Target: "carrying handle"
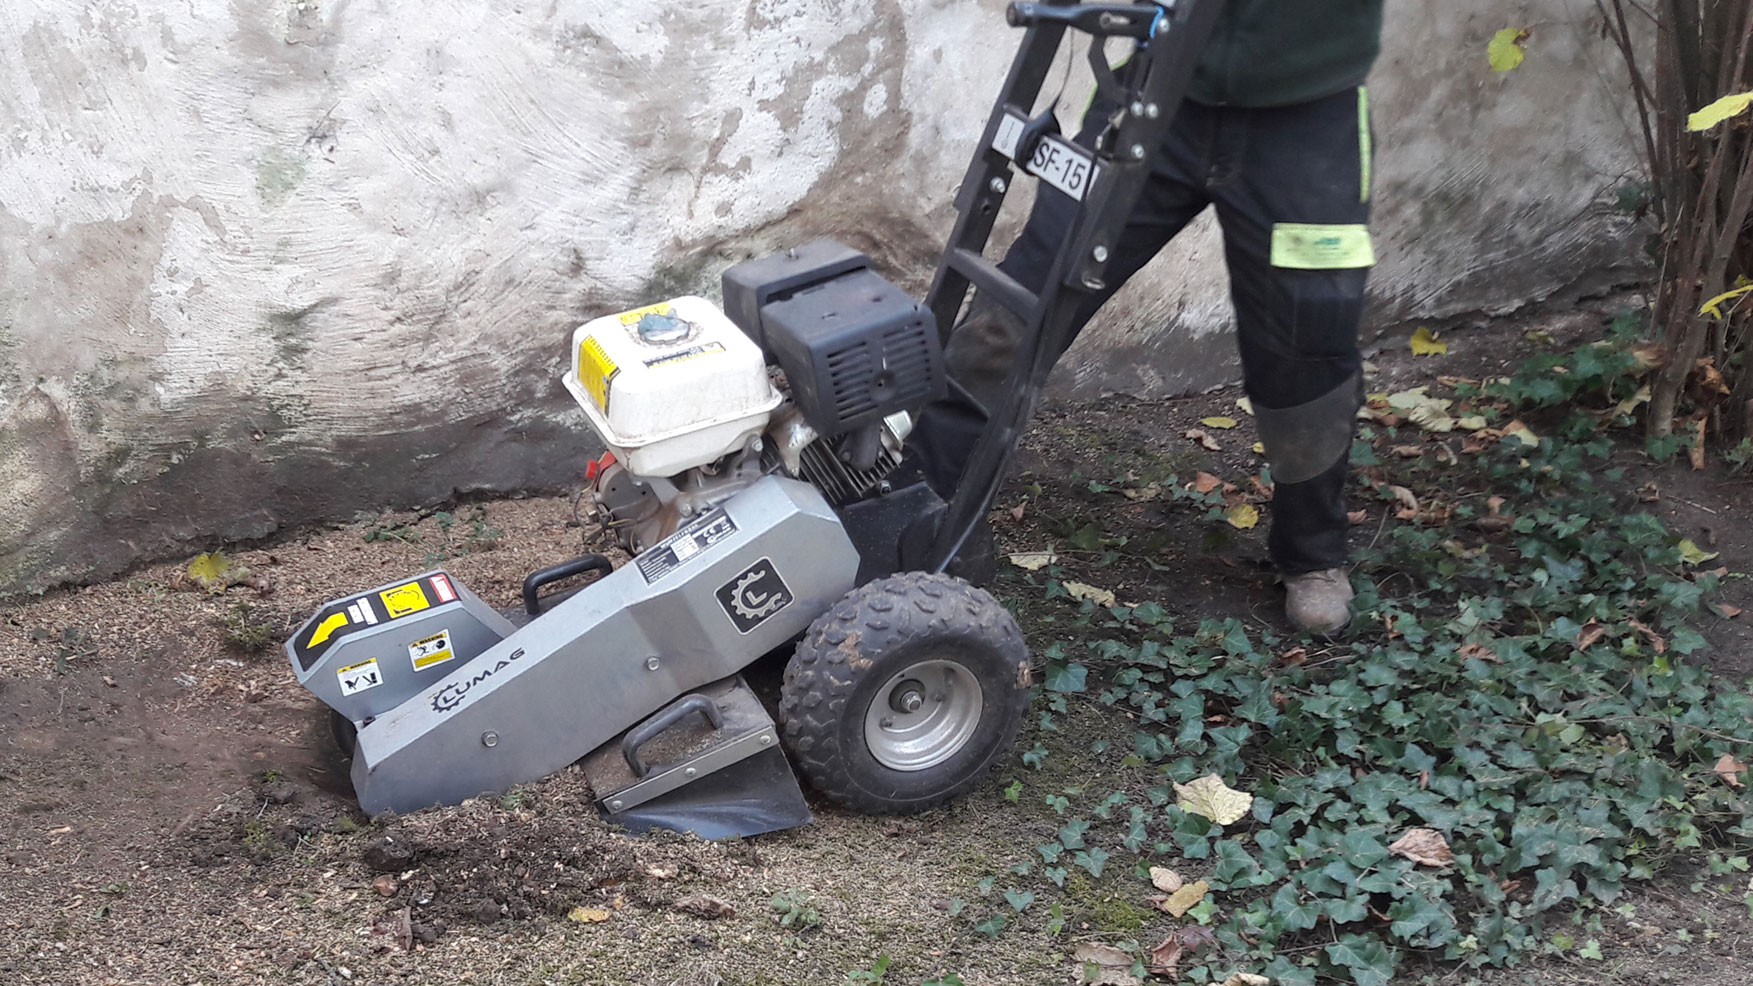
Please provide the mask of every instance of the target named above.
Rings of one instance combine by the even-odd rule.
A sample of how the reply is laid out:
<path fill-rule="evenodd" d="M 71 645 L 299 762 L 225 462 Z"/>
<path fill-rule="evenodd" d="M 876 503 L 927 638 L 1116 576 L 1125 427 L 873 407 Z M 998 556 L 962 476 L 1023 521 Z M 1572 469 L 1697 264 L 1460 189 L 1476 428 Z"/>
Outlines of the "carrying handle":
<path fill-rule="evenodd" d="M 638 752 L 641 747 L 692 713 L 701 713 L 714 730 L 723 726 L 723 716 L 715 702 L 704 694 L 695 693 L 684 696 L 661 710 L 626 734 L 621 745 L 622 753 L 635 777 L 643 779 L 652 769 L 641 760 Z"/>
<path fill-rule="evenodd" d="M 540 598 L 538 592 L 542 586 L 570 577 L 594 570 L 606 576 L 613 571 L 612 561 L 600 554 L 589 554 L 530 574 L 524 581 L 522 588 L 522 598 L 525 611 L 530 616 L 540 615 Z"/>

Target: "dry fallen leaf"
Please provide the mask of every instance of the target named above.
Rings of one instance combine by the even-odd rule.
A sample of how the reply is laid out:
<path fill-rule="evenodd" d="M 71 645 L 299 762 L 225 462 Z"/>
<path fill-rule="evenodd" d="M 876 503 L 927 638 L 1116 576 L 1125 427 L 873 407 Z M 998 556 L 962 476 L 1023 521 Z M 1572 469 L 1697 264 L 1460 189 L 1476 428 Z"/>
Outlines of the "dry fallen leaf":
<path fill-rule="evenodd" d="M 1476 659 L 1491 663 L 1501 663 L 1502 659 L 1497 656 L 1493 650 L 1479 643 L 1470 643 L 1461 647 L 1459 653 L 1465 659 Z"/>
<path fill-rule="evenodd" d="M 1738 775 L 1747 771 L 1747 767 L 1739 762 L 1730 754 L 1725 753 L 1719 759 L 1713 769 L 1714 773 L 1734 788 L 1740 788 L 1744 785 L 1739 779 Z"/>
<path fill-rule="evenodd" d="M 1178 964 L 1184 953 L 1190 953 L 1203 946 L 1214 944 L 1216 940 L 1215 935 L 1207 928 L 1196 925 L 1177 930 L 1167 937 L 1148 954 L 1147 971 L 1154 975 L 1174 979 L 1178 974 Z"/>
<path fill-rule="evenodd" d="M 1216 442 L 1208 433 L 1200 429 L 1190 429 L 1183 433 L 1185 437 L 1198 443 L 1203 447 L 1212 451 L 1221 451 L 1221 447 Z"/>
<path fill-rule="evenodd" d="M 1250 398 L 1244 396 L 1235 401 L 1237 407 L 1246 414 L 1253 417 L 1255 413 L 1252 406 Z"/>
<path fill-rule="evenodd" d="M 1367 510 L 1348 511 L 1347 518 L 1350 525 L 1358 525 L 1366 522 L 1368 518 L 1368 514 Z"/>
<path fill-rule="evenodd" d="M 1664 368 L 1670 359 L 1667 348 L 1658 343 L 1646 342 L 1629 347 L 1626 352 L 1633 357 L 1637 365 L 1636 373 L 1643 373 Z"/>
<path fill-rule="evenodd" d="M 1086 943 L 1075 947 L 1072 957 L 1077 966 L 1075 970 L 1079 982 L 1094 986 L 1137 986 L 1142 981 L 1130 973 L 1134 961 L 1128 953 L 1108 945 Z"/>
<path fill-rule="evenodd" d="M 1454 857 L 1446 840 L 1438 831 L 1426 828 L 1414 828 L 1409 830 L 1388 847 L 1391 852 L 1419 864 L 1438 868 L 1450 865 L 1454 862 Z"/>
<path fill-rule="evenodd" d="M 1202 494 L 1208 493 L 1222 486 L 1224 482 L 1210 473 L 1198 472 L 1192 485 L 1194 490 Z"/>
<path fill-rule="evenodd" d="M 1125 488 L 1120 491 L 1128 500 L 1135 502 L 1143 502 L 1156 499 L 1161 494 L 1161 488 L 1157 485 L 1152 484 L 1142 488 Z"/>
<path fill-rule="evenodd" d="M 1409 340 L 1411 352 L 1416 356 L 1437 355 L 1443 355 L 1449 352 L 1447 344 L 1438 340 L 1438 336 L 1427 327 L 1420 326 Z"/>
<path fill-rule="evenodd" d="M 1698 386 L 1703 390 L 1725 396 L 1729 395 L 1731 390 L 1720 371 L 1714 365 L 1714 357 L 1704 357 L 1695 363 Z"/>
<path fill-rule="evenodd" d="M 682 899 L 675 904 L 676 909 L 706 920 L 715 920 L 733 917 L 735 913 L 734 908 L 726 902 L 710 896 L 698 895 Z"/>
<path fill-rule="evenodd" d="M 1419 500 L 1407 487 L 1391 484 L 1388 488 L 1395 498 L 1405 509 L 1416 513 L 1420 508 Z"/>
<path fill-rule="evenodd" d="M 574 922 L 585 923 L 599 923 L 607 921 L 611 916 L 609 910 L 579 906 L 569 911 L 567 917 Z"/>
<path fill-rule="evenodd" d="M 1265 448 L 1262 442 L 1256 442 L 1250 449 L 1256 454 L 1265 455 Z"/>
<path fill-rule="evenodd" d="M 1150 867 L 1149 874 L 1152 883 L 1158 890 L 1171 895 L 1184 885 L 1184 879 L 1175 871 L 1160 867 Z"/>
<path fill-rule="evenodd" d="M 1232 429 L 1238 425 L 1238 421 L 1232 417 L 1224 416 L 1212 416 L 1201 419 L 1200 423 L 1206 426 L 1223 430 Z"/>
<path fill-rule="evenodd" d="M 1182 887 L 1167 898 L 1160 906 L 1162 910 L 1177 918 L 1183 917 L 1190 909 L 1202 902 L 1210 890 L 1207 881 L 1201 880 Z"/>
<path fill-rule="evenodd" d="M 1271 980 L 1267 977 L 1251 973 L 1237 972 L 1222 982 L 1219 986 L 1270 986 Z"/>
<path fill-rule="evenodd" d="M 1666 652 L 1667 646 L 1665 639 L 1645 624 L 1635 618 L 1627 621 L 1637 632 L 1648 640 L 1652 648 L 1658 655 Z"/>
<path fill-rule="evenodd" d="M 1079 601 L 1088 600 L 1105 607 L 1112 607 L 1117 605 L 1117 598 L 1113 592 L 1084 583 L 1074 582 L 1066 582 L 1062 586 L 1070 597 Z"/>
<path fill-rule="evenodd" d="M 1392 454 L 1398 457 L 1409 459 L 1422 457 L 1424 451 L 1422 447 L 1411 445 L 1396 445 L 1390 450 Z"/>
<path fill-rule="evenodd" d="M 1048 565 L 1056 563 L 1058 559 L 1056 554 L 1053 550 L 1025 552 L 1008 555 L 1008 561 L 1015 566 L 1030 571 L 1036 571 Z"/>
<path fill-rule="evenodd" d="M 1705 467 L 1706 457 L 1705 441 L 1706 437 L 1706 418 L 1701 416 L 1690 427 L 1693 432 L 1693 442 L 1688 451 L 1688 456 L 1692 469 L 1696 471 L 1701 470 Z"/>
<path fill-rule="evenodd" d="M 1639 405 L 1652 401 L 1652 391 L 1650 385 L 1644 385 L 1631 397 L 1619 403 L 1614 409 L 1616 414 L 1621 415 L 1631 414 Z"/>
<path fill-rule="evenodd" d="M 1244 530 L 1251 529 L 1257 526 L 1259 518 L 1259 512 L 1254 506 L 1247 504 L 1238 504 L 1226 510 L 1225 519 L 1233 527 Z"/>
<path fill-rule="evenodd" d="M 1502 433 L 1504 437 L 1515 437 L 1525 445 L 1529 447 L 1537 447 L 1540 443 L 1541 439 L 1530 430 L 1528 426 L 1519 420 L 1515 420 L 1504 426 Z"/>
<path fill-rule="evenodd" d="M 1682 539 L 1677 546 L 1683 560 L 1694 566 L 1718 557 L 1718 552 L 1704 552 L 1692 539 Z"/>
<path fill-rule="evenodd" d="M 1171 935 L 1150 951 L 1146 965 L 1147 970 L 1150 974 L 1173 980 L 1178 977 L 1178 966 L 1184 947 L 1177 936 Z"/>
<path fill-rule="evenodd" d="M 1607 628 L 1592 618 L 1588 623 L 1583 625 L 1579 630 L 1574 642 L 1575 649 L 1579 651 L 1584 650 L 1597 643 L 1606 635 Z"/>
<path fill-rule="evenodd" d="M 1732 619 L 1740 615 L 1744 611 L 1740 608 L 1729 604 L 1712 602 L 1708 604 L 1709 608 L 1722 619 Z"/>
<path fill-rule="evenodd" d="M 1013 521 L 1019 522 L 1022 521 L 1025 515 L 1027 506 L 1027 500 L 1026 498 L 1008 511 Z"/>
<path fill-rule="evenodd" d="M 1245 816 L 1252 807 L 1253 795 L 1227 787 L 1220 775 L 1213 773 L 1196 779 L 1185 785 L 1176 783 L 1177 805 L 1183 811 L 1204 816 L 1220 825 L 1230 825 Z"/>

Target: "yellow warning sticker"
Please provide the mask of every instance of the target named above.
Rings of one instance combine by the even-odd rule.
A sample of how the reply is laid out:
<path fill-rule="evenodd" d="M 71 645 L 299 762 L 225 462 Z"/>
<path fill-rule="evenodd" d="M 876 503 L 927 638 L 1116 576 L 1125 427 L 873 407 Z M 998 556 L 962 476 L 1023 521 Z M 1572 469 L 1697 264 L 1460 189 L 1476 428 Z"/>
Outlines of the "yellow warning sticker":
<path fill-rule="evenodd" d="M 414 582 L 383 591 L 380 595 L 392 620 L 429 608 L 430 604 L 419 582 Z"/>
<path fill-rule="evenodd" d="M 1276 223 L 1271 230 L 1270 265 L 1281 268 L 1311 270 L 1330 270 L 1365 268 L 1375 265 L 1375 257 L 1367 226 L 1360 224 L 1315 224 Z"/>
<path fill-rule="evenodd" d="M 581 342 L 578 363 L 580 381 L 600 410 L 607 414 L 609 398 L 609 385 L 619 371 L 617 364 L 608 356 L 595 336 L 588 336 Z"/>
<path fill-rule="evenodd" d="M 618 317 L 623 325 L 634 325 L 648 315 L 674 316 L 674 308 L 668 303 L 661 303 L 623 313 Z"/>
<path fill-rule="evenodd" d="M 350 696 L 377 686 L 384 682 L 376 658 L 372 658 L 365 661 L 337 669 L 338 682 L 343 696 Z"/>
<path fill-rule="evenodd" d="M 319 624 L 306 646 L 308 648 L 314 648 L 327 641 L 335 631 L 349 624 L 348 616 L 343 612 L 338 612 L 330 615 Z"/>
<path fill-rule="evenodd" d="M 455 655 L 448 628 L 434 635 L 416 641 L 407 646 L 414 671 L 421 671 L 452 659 Z"/>

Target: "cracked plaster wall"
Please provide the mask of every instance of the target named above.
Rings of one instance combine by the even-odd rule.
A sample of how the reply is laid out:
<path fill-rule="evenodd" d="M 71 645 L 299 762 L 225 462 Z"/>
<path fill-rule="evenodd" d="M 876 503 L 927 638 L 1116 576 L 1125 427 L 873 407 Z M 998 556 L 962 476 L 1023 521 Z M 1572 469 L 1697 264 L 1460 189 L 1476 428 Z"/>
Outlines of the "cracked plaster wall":
<path fill-rule="evenodd" d="M 905 285 L 923 291 L 959 176 L 1014 48 L 998 0 L 695 0 L 688 2 L 396 0 L 12 0 L 0 6 L 0 593 L 108 576 L 131 564 L 380 506 L 432 502 L 461 492 L 553 488 L 575 481 L 595 444 L 556 381 L 566 332 L 587 317 L 690 291 L 714 292 L 718 271 L 738 259 L 825 234 L 869 250 Z M 1601 204 L 1615 177 L 1633 167 L 1622 108 L 1606 91 L 1613 55 L 1589 32 L 1586 0 L 1518 4 L 1487 0 L 1462 13 L 1437 5 L 1389 4 L 1388 49 L 1372 81 L 1379 151 L 1374 326 L 1506 308 L 1625 268 L 1629 233 Z M 1175 394 L 1232 376 L 1222 262 L 1213 230 L 1202 224 L 1119 297 L 1070 357 L 1055 386 L 1063 393 Z M 1524 69 L 1496 78 L 1484 68 L 1484 42 L 1498 26 L 1545 23 Z"/>

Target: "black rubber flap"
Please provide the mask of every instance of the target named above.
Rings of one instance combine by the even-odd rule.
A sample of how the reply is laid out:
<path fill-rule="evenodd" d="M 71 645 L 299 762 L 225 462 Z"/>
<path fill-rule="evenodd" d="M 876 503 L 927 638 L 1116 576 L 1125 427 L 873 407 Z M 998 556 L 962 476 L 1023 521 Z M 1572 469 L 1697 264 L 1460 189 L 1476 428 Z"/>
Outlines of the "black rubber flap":
<path fill-rule="evenodd" d="M 604 813 L 608 821 L 640 833 L 654 828 L 693 833 L 710 840 L 752 836 L 808 824 L 813 818 L 791 767 L 781 750 L 776 748 L 763 751 L 703 777 L 676 790 L 621 813 Z"/>

